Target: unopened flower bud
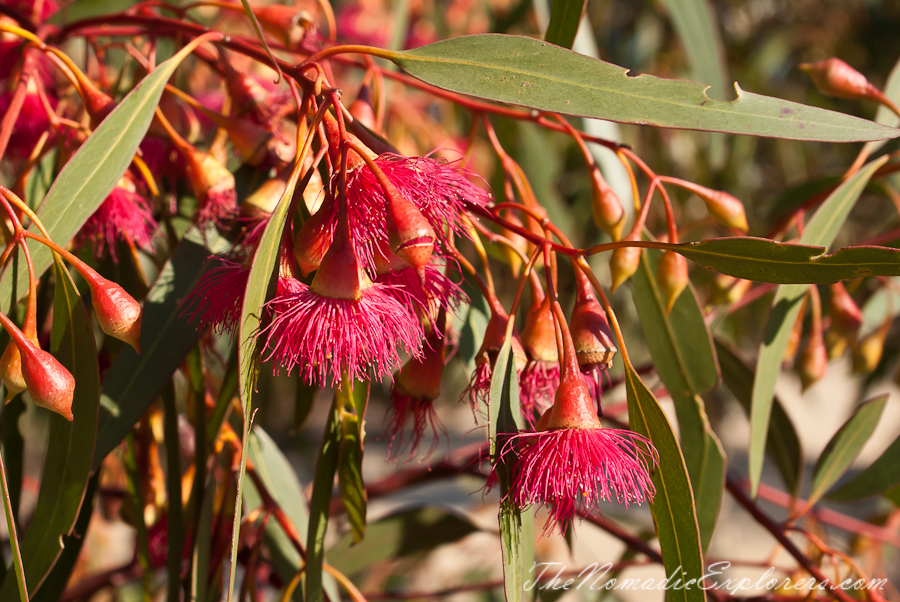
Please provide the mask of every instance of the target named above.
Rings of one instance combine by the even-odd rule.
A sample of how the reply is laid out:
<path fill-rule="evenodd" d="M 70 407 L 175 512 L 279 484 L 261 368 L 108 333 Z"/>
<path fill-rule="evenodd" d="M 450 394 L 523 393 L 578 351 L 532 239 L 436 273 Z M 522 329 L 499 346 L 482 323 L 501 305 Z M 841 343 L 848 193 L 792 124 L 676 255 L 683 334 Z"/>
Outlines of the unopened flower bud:
<path fill-rule="evenodd" d="M 801 380 L 804 391 L 826 374 L 828 363 L 828 356 L 820 322 L 817 328 L 815 322 L 809 333 L 806 341 L 797 359 L 796 368 Z"/>
<path fill-rule="evenodd" d="M 582 367 L 598 366 L 604 368 L 610 367 L 617 350 L 613 340 L 606 312 L 597 300 L 586 277 L 579 271 L 575 273 L 578 281 L 575 305 L 572 312 L 569 324 L 578 363 Z"/>
<path fill-rule="evenodd" d="M 376 119 L 374 109 L 371 102 L 371 95 L 369 86 L 362 86 L 357 97 L 351 104 L 349 108 L 349 112 L 354 118 L 358 122 L 371 130 L 375 129 Z"/>
<path fill-rule="evenodd" d="M 434 247 L 435 233 L 428 220 L 412 202 L 403 197 L 393 184 L 386 180 L 386 227 L 390 243 L 391 251 L 416 271 L 424 284 L 425 269 L 431 257 Z"/>
<path fill-rule="evenodd" d="M 685 289 L 689 281 L 687 260 L 679 254 L 672 251 L 666 251 L 660 259 L 656 274 L 658 286 L 666 302 L 666 311 L 670 314 L 677 299 Z"/>
<path fill-rule="evenodd" d="M 142 311 L 140 304 L 119 285 L 100 276 L 94 272 L 89 272 L 84 269 L 78 270 L 86 279 L 90 290 L 93 309 L 101 329 L 105 334 L 130 345 L 140 354 L 140 342 Z"/>
<path fill-rule="evenodd" d="M 637 247 L 621 247 L 614 250 L 610 259 L 610 268 L 612 280 L 611 289 L 613 292 L 636 273 L 640 265 L 641 255 L 641 248 Z"/>
<path fill-rule="evenodd" d="M 545 298 L 542 302 L 534 303 L 526 315 L 525 327 L 522 333 L 522 341 L 524 349 L 532 360 L 544 362 L 558 362 L 559 358 L 553 314 L 549 298 Z"/>
<path fill-rule="evenodd" d="M 328 195 L 319 210 L 310 216 L 296 234 L 293 244 L 293 254 L 301 273 L 305 277 L 319 267 L 332 241 L 334 224 L 333 197 Z"/>
<path fill-rule="evenodd" d="M 30 396 L 36 405 L 55 412 L 61 415 L 69 421 L 73 420 L 72 406 L 74 397 L 75 381 L 71 373 L 49 353 L 36 347 L 28 343 L 19 347 L 22 359 L 22 371 Z"/>
<path fill-rule="evenodd" d="M 200 221 L 204 222 L 213 221 L 217 223 L 232 216 L 236 208 L 235 180 L 233 174 L 223 165 L 211 155 L 191 147 L 183 149 L 186 158 L 185 171 L 194 194 L 198 201 Z"/>
<path fill-rule="evenodd" d="M 840 59 L 832 57 L 828 59 L 812 63 L 801 63 L 799 68 L 809 74 L 813 81 L 822 93 L 833 97 L 849 99 L 871 99 L 880 100 L 881 93 L 869 82 L 865 76 Z"/>
<path fill-rule="evenodd" d="M 263 29 L 276 38 L 286 46 L 290 48 L 296 47 L 304 38 L 307 30 L 313 26 L 312 18 L 307 11 L 290 6 L 278 4 L 272 4 L 266 6 L 254 7 L 253 11 Z"/>
<path fill-rule="evenodd" d="M 681 186 L 691 191 L 703 200 L 709 213 L 717 222 L 723 226 L 746 232 L 749 228 L 743 203 L 737 198 L 726 192 L 712 189 L 689 182 L 680 181 Z"/>
<path fill-rule="evenodd" d="M 592 207 L 594 222 L 602 230 L 611 236 L 614 241 L 620 240 L 625 226 L 625 211 L 619 198 L 603 177 L 598 166 L 596 164 L 591 167 Z"/>
<path fill-rule="evenodd" d="M 752 281 L 737 278 L 723 274 L 718 274 L 714 280 L 708 303 L 711 305 L 719 305 L 735 303 L 740 300 L 749 289 L 752 284 Z"/>
<path fill-rule="evenodd" d="M 833 329 L 828 329 L 824 335 L 825 342 L 830 360 L 835 360 L 842 356 L 847 349 L 850 348 L 853 343 L 849 337 Z"/>
<path fill-rule="evenodd" d="M 240 212 L 243 217 L 256 217 L 269 216 L 275 209 L 278 203 L 284 194 L 290 174 L 289 170 L 283 170 L 275 177 L 267 180 L 260 185 L 255 191 L 243 200 L 240 207 Z"/>
<path fill-rule="evenodd" d="M 783 365 L 787 366 L 793 363 L 798 350 L 802 336 L 807 303 L 808 303 L 808 295 L 803 298 L 801 303 L 801 307 L 796 320 L 791 330 L 782 360 Z"/>
<path fill-rule="evenodd" d="M 17 395 L 28 388 L 22 372 L 22 365 L 21 356 L 18 347 L 14 341 L 10 341 L 7 345 L 0 359 L 0 379 L 6 388 L 6 397 L 5 401 L 8 402 Z M 29 336 L 29 339 L 38 350 L 40 347 L 36 336 L 33 337 Z"/>
<path fill-rule="evenodd" d="M 851 297 L 842 283 L 840 282 L 831 285 L 830 315 L 831 319 L 831 328 L 844 335 L 854 340 L 863 322 L 863 317 L 861 312 L 856 304 Z"/>
<path fill-rule="evenodd" d="M 890 327 L 890 322 L 886 322 L 886 324 L 874 332 L 863 338 L 858 344 L 855 350 L 853 358 L 853 372 L 861 374 L 869 374 L 875 370 L 881 360 L 884 348 L 884 344 Z"/>

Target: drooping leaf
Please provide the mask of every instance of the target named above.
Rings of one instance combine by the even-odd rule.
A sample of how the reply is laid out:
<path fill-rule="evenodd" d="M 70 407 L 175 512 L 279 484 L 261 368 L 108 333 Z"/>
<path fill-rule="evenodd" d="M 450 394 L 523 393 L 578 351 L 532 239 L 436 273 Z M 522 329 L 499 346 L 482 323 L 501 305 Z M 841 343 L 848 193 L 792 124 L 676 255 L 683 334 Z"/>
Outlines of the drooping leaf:
<path fill-rule="evenodd" d="M 900 135 L 900 131 L 854 117 L 743 91 L 736 87 L 739 97 L 734 101 L 716 101 L 705 96 L 703 85 L 679 80 L 668 80 L 645 74 L 629 78 L 626 69 L 531 38 L 494 34 L 457 37 L 403 52 L 389 52 L 384 55 L 415 77 L 440 88 L 485 99 L 563 114 L 597 118 L 626 123 L 796 139 L 840 142 L 888 139 Z"/>
<path fill-rule="evenodd" d="M 780 286 L 777 290 L 767 324 L 754 379 L 751 408 L 751 436 L 749 452 L 749 475 L 752 495 L 756 495 L 761 476 L 776 379 L 781 371 L 781 365 L 792 327 L 795 323 L 801 308 L 800 302 L 806 291 L 806 285 L 791 284 Z M 887 161 L 887 157 L 883 157 L 866 165 L 833 192 L 822 204 L 806 225 L 800 240 L 801 244 L 829 247 L 833 242 L 840 228 L 868 182 L 876 170 Z"/>
<path fill-rule="evenodd" d="M 657 528 L 657 532 L 667 576 L 673 576 L 686 584 L 693 579 L 695 586 L 704 574 L 704 565 L 693 494 L 689 477 L 681 451 L 668 420 L 654 397 L 629 362 L 625 362 L 625 377 L 629 414 L 632 429 L 650 438 L 659 453 L 659 465 L 652 476 L 656 492 L 654 499 L 650 506 Z M 698 587 L 687 587 L 680 589 L 672 589 L 667 593 L 673 601 L 683 602 L 706 601 L 705 591 Z"/>
<path fill-rule="evenodd" d="M 837 501 L 845 501 L 858 499 L 878 494 L 900 485 L 900 437 L 898 437 L 871 465 L 828 496 L 829 499 Z"/>
<path fill-rule="evenodd" d="M 346 575 L 351 576 L 383 560 L 409 557 L 429 552 L 441 544 L 453 542 L 479 530 L 474 524 L 464 517 L 446 509 L 433 506 L 427 506 L 419 508 L 405 509 L 370 524 L 366 539 L 357 545 L 353 544 L 352 536 L 348 534 L 327 552 L 335 567 Z"/>
<path fill-rule="evenodd" d="M 237 539 L 243 497 L 240 493 L 244 478 L 243 460 L 247 455 L 253 394 L 258 360 L 257 340 L 264 304 L 274 282 L 279 249 L 285 224 L 293 204 L 292 200 L 302 171 L 298 162 L 292 172 L 281 199 L 270 217 L 254 253 L 243 301 L 238 333 L 238 390 L 243 408 L 242 457 L 242 467 L 238 476 L 234 531 L 235 538 L 232 546 L 231 565 L 228 583 L 228 598 L 229 602 L 235 586 Z"/>
<path fill-rule="evenodd" d="M 338 467 L 338 475 L 340 495 L 348 517 L 356 544 L 364 538 L 366 529 L 367 495 L 362 474 L 362 466 L 365 437 L 365 413 L 369 397 L 370 383 L 357 381 L 346 395 L 342 395 L 341 422 L 342 433 Z"/>
<path fill-rule="evenodd" d="M 309 507 L 294 469 L 279 447 L 263 429 L 257 425 L 251 433 L 248 450 L 250 459 L 261 481 L 270 495 L 290 520 L 300 541 L 306 543 L 309 518 Z M 293 543 L 277 521 L 270 520 L 267 524 L 264 534 L 266 546 L 272 558 L 273 565 L 280 578 L 286 583 L 290 581 L 303 565 L 302 558 Z M 246 507 L 252 509 L 259 507 L 263 501 L 252 481 L 248 480 L 243 490 Z M 340 599 L 334 582 L 330 575 L 323 575 L 323 587 L 331 600 Z M 303 599 L 303 590 L 299 588 L 294 591 L 292 599 L 299 602 Z"/>
<path fill-rule="evenodd" d="M 305 577 L 305 601 L 310 602 L 323 602 L 323 564 L 325 560 L 325 537 L 327 529 L 329 511 L 335 475 L 337 469 L 341 439 L 341 431 L 340 408 L 343 403 L 339 397 L 348 393 L 336 390 L 333 408 L 329 414 L 317 460 L 310 506 L 310 518 L 308 524 Z M 348 383 L 344 383 L 343 389 L 348 388 Z"/>
<path fill-rule="evenodd" d="M 193 50 L 193 45 L 187 45 L 177 54 L 161 64 L 144 78 L 103 121 L 64 167 L 52 186 L 37 213 L 52 239 L 64 247 L 106 198 L 130 164 L 139 145 L 148 130 L 166 83 L 184 58 Z M 0 281 L 0 310 L 5 312 L 27 292 L 28 274 L 23 261 L 14 274 L 7 273 Z M 32 253 L 35 274 L 39 277 L 52 263 L 51 250 L 39 244 Z M 28 230 L 36 231 L 32 224 Z"/>
<path fill-rule="evenodd" d="M 62 538 L 72 533 L 89 482 L 97 431 L 100 394 L 99 370 L 91 323 L 76 287 L 64 267 L 57 266 L 50 351 L 74 376 L 76 383 L 72 410 L 74 418 L 72 422 L 53 412 L 49 416 L 48 447 L 37 505 L 21 544 L 23 563 L 28 590 L 32 595 L 38 590 L 62 552 Z M 9 571 L 0 590 L 0 600 L 14 600 L 17 596 L 17 585 L 14 573 Z"/>
<path fill-rule="evenodd" d="M 169 602 L 180 602 L 181 589 L 182 558 L 185 541 L 185 521 L 183 505 L 180 441 L 178 426 L 178 414 L 173 383 L 170 381 L 165 387 L 161 396 L 164 408 L 164 440 L 166 451 L 166 495 L 169 502 L 167 512 L 167 555 L 166 564 L 169 587 L 167 593 Z"/>
<path fill-rule="evenodd" d="M 703 266 L 734 277 L 763 282 L 782 284 L 826 284 L 868 276 L 900 276 L 900 250 L 886 247 L 865 246 L 844 248 L 832 254 L 825 254 L 825 247 L 800 244 L 778 243 L 772 240 L 749 237 L 712 239 L 668 247 Z"/>
<path fill-rule="evenodd" d="M 680 41 L 683 47 L 695 79 L 710 86 L 708 94 L 713 98 L 723 99 L 727 93 L 728 76 L 724 49 L 717 23 L 712 8 L 706 0 L 664 0 L 664 4 Z"/>
<path fill-rule="evenodd" d="M 781 475 L 789 492 L 795 497 L 799 494 L 803 471 L 803 456 L 797 431 L 778 398 L 774 396 L 771 418 L 769 422 L 766 444 L 766 452 L 775 464 Z M 751 408 L 751 396 L 754 374 L 752 369 L 731 344 L 716 336 L 715 345 L 724 383 L 739 402 L 749 417 Z"/>
<path fill-rule="evenodd" d="M 489 400 L 489 434 L 491 459 L 496 465 L 501 495 L 505 499 L 511 484 L 510 467 L 504 462 L 502 453 L 507 434 L 515 434 L 523 426 L 515 361 L 511 345 L 511 337 L 507 336 L 498 353 L 492 373 Z M 524 558 L 526 554 L 521 511 L 509 500 L 503 500 L 500 505 L 498 518 L 500 530 L 505 592 L 507 602 L 513 602 L 520 599 L 524 584 L 525 571 Z"/>
<path fill-rule="evenodd" d="M 180 315 L 177 304 L 190 292 L 206 270 L 209 255 L 224 252 L 230 244 L 212 229 L 201 231 L 192 228 L 185 235 L 162 270 L 144 302 L 142 329 L 142 353 L 138 354 L 127 345 L 121 348 L 103 380 L 97 447 L 92 468 L 97 469 L 105 456 L 118 445 L 159 393 L 199 338 L 196 326 Z"/>
<path fill-rule="evenodd" d="M 884 394 L 862 403 L 831 439 L 817 461 L 813 474 L 813 481 L 808 503 L 811 506 L 816 503 L 833 484 L 840 478 L 853 462 L 874 431 L 889 396 Z"/>
<path fill-rule="evenodd" d="M 553 0 L 551 5 L 549 22 L 544 39 L 549 43 L 564 48 L 571 49 L 587 5 L 587 0 Z"/>
<path fill-rule="evenodd" d="M 641 324 L 656 370 L 674 401 L 679 424 L 684 458 L 690 477 L 696 503 L 697 516 L 703 548 L 707 548 L 715 528 L 725 484 L 725 459 L 720 443 L 710 427 L 704 404 L 700 394 L 717 385 L 719 377 L 718 366 L 710 334 L 692 286 L 687 287 L 675 302 L 671 313 L 666 312 L 666 304 L 654 277 L 660 253 L 653 250 L 642 253 L 640 268 L 632 279 L 634 298 Z"/>

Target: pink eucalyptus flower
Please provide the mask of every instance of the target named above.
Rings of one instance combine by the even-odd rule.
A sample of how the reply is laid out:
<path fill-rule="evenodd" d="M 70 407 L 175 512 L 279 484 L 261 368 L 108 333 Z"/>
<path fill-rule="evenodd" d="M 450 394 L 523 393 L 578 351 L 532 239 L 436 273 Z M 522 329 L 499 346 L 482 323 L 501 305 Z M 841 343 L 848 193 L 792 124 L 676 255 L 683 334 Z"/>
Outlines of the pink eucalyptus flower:
<path fill-rule="evenodd" d="M 50 122 L 46 110 L 37 93 L 29 90 L 25 94 L 23 103 L 8 142 L 8 153 L 12 159 L 23 161 L 28 158 L 36 146 L 40 138 L 50 127 Z M 11 104 L 14 94 L 13 92 L 5 92 L 0 95 L 0 115 L 6 114 Z M 56 100 L 48 95 L 48 100 L 51 106 L 55 108 Z M 51 148 L 52 137 L 45 145 L 45 149 Z"/>
<path fill-rule="evenodd" d="M 520 397 L 523 415 L 532 426 L 536 421 L 553 403 L 554 396 L 560 382 L 560 368 L 558 363 L 533 360 L 529 360 L 519 376 Z"/>
<path fill-rule="evenodd" d="M 210 329 L 219 334 L 228 333 L 232 338 L 236 332 L 250 271 L 247 265 L 216 256 L 211 256 L 208 261 L 215 261 L 221 264 L 205 272 L 190 294 L 181 301 L 182 315 L 188 317 L 189 321 L 197 323 L 199 329 L 204 331 Z"/>
<path fill-rule="evenodd" d="M 368 380 L 370 368 L 377 379 L 388 375 L 401 364 L 397 346 L 402 346 L 408 355 L 417 355 L 421 349 L 422 332 L 418 321 L 396 297 L 388 293 L 385 286 L 374 283 L 362 290 L 361 298 L 357 300 L 326 297 L 315 292 L 307 285 L 297 280 L 283 279 L 281 293 L 265 305 L 271 322 L 260 335 L 266 335 L 264 361 L 274 360 L 276 373 L 283 369 L 290 373 L 296 367 L 305 382 L 322 386 L 339 386 L 342 373 L 356 380 Z"/>
<path fill-rule="evenodd" d="M 134 181 L 126 174 L 81 229 L 76 238 L 76 243 L 79 247 L 93 241 L 95 257 L 103 257 L 107 249 L 114 262 L 118 263 L 116 241 L 120 240 L 142 249 L 149 250 L 153 248 L 153 238 L 157 228 L 157 224 L 152 215 L 150 205 L 147 200 L 138 193 Z"/>
<path fill-rule="evenodd" d="M 389 294 L 394 294 L 402 302 L 410 304 L 409 309 L 414 312 L 418 311 L 423 315 L 429 318 L 435 315 L 440 308 L 451 312 L 461 303 L 467 300 L 465 295 L 457 284 L 447 276 L 436 266 L 431 264 L 426 267 L 424 285 L 414 269 L 409 267 L 391 271 L 378 277 L 377 282 L 387 285 Z"/>

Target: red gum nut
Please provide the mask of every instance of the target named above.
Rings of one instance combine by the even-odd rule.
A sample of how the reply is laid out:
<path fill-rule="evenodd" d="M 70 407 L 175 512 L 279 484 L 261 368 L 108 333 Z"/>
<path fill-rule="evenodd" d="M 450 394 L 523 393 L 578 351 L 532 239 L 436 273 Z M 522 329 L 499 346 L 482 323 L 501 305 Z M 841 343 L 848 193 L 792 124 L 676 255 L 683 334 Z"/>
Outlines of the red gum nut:
<path fill-rule="evenodd" d="M 131 345 L 137 353 L 141 353 L 140 342 L 142 315 L 142 309 L 139 303 L 120 286 L 95 274 L 81 272 L 86 279 L 90 289 L 93 308 L 102 331 L 107 335 Z"/>
<path fill-rule="evenodd" d="M 559 361 L 559 357 L 553 316 L 549 298 L 545 299 L 539 306 L 530 308 L 526 317 L 522 338 L 523 347 L 532 359 L 538 361 L 555 363 Z"/>
<path fill-rule="evenodd" d="M 636 273 L 640 265 L 641 251 L 641 247 L 621 247 L 614 250 L 610 259 L 610 267 L 612 280 L 611 291 L 614 291 Z M 630 235 L 628 240 L 635 240 Z"/>
<path fill-rule="evenodd" d="M 211 155 L 191 148 L 192 149 L 184 149 L 186 158 L 186 173 L 195 195 L 198 200 L 207 196 L 211 197 L 219 193 L 236 188 L 233 174 Z"/>
<path fill-rule="evenodd" d="M 421 358 L 411 358 L 395 376 L 394 385 L 398 392 L 415 399 L 435 400 L 439 395 L 441 390 L 441 382 L 444 366 L 444 345 L 442 340 L 430 336 L 429 341 Z"/>
<path fill-rule="evenodd" d="M 555 396 L 554 404 L 541 418 L 536 426 L 536 430 L 547 430 L 569 428 L 586 428 L 595 429 L 602 428 L 592 397 L 581 375 L 576 358 L 576 353 L 572 338 L 568 333 L 564 331 L 563 338 L 563 359 L 561 369 L 561 380 Z"/>
<path fill-rule="evenodd" d="M 688 284 L 688 269 L 687 260 L 682 256 L 672 251 L 666 251 L 661 258 L 657 267 L 657 282 L 666 302 L 666 311 L 670 313 L 676 301 Z"/>
<path fill-rule="evenodd" d="M 0 379 L 6 387 L 6 403 L 21 392 L 27 389 L 27 385 L 22 374 L 22 365 L 21 356 L 18 347 L 14 341 L 10 341 L 0 358 Z M 37 338 L 28 336 L 29 340 L 34 344 L 36 348 L 40 348 Z"/>
<path fill-rule="evenodd" d="M 572 312 L 570 323 L 570 329 L 579 365 L 593 365 L 610 366 L 617 351 L 616 347 L 612 340 L 612 336 L 605 312 L 592 294 L 590 297 L 578 299 Z"/>
<path fill-rule="evenodd" d="M 831 285 L 831 296 L 830 307 L 831 327 L 842 334 L 849 335 L 855 337 L 863 322 L 863 317 L 858 307 L 851 297 L 842 283 L 840 282 Z"/>
<path fill-rule="evenodd" d="M 321 296 L 334 299 L 357 300 L 362 299 L 362 291 L 370 286 L 371 282 L 360 267 L 359 261 L 346 234 L 341 232 L 339 227 L 335 234 L 334 240 L 323 259 L 310 286 L 311 290 Z"/>
<path fill-rule="evenodd" d="M 822 93 L 838 98 L 853 99 L 873 98 L 875 89 L 865 76 L 840 59 L 833 57 L 822 61 L 800 64 L 799 68 L 809 74 L 813 81 Z"/>
<path fill-rule="evenodd" d="M 301 227 L 294 239 L 293 246 L 293 253 L 303 278 L 318 269 L 332 242 L 333 234 L 332 216 L 333 198 L 328 196 L 321 207 Z"/>
<path fill-rule="evenodd" d="M 803 390 L 806 389 L 825 375 L 828 364 L 828 355 L 821 327 L 819 323 L 818 328 L 813 327 L 797 360 L 797 371 L 800 376 Z"/>
<path fill-rule="evenodd" d="M 591 168 L 592 192 L 592 208 L 594 221 L 597 226 L 608 234 L 616 241 L 620 240 L 625 226 L 625 213 L 621 201 L 602 176 L 599 168 L 595 165 Z"/>
<path fill-rule="evenodd" d="M 486 328 L 483 341 L 476 356 L 476 363 L 480 365 L 488 362 L 492 363 L 502 346 L 505 336 L 508 317 L 504 311 L 498 309 L 493 312 Z M 517 370 L 523 370 L 527 362 L 527 357 L 517 333 L 513 331 L 511 345 Z"/>
<path fill-rule="evenodd" d="M 386 225 L 391 251 L 416 271 L 420 279 L 424 284 L 425 276 L 425 269 L 431 257 L 434 247 L 435 234 L 429 222 L 413 203 L 403 197 L 393 184 L 386 182 L 386 193 L 387 200 Z"/>
<path fill-rule="evenodd" d="M 22 358 L 22 372 L 30 395 L 36 405 L 55 412 L 72 421 L 74 417 L 72 411 L 75 383 L 74 376 L 48 352 L 38 349 L 23 337 L 24 344 L 19 343 L 19 348 Z"/>

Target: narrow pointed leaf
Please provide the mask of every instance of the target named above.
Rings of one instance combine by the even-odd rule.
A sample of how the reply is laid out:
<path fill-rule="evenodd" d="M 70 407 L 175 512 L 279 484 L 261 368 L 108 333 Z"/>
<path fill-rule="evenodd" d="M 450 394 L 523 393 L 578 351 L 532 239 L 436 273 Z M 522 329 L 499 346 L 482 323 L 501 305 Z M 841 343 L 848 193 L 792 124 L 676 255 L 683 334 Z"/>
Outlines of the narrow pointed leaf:
<path fill-rule="evenodd" d="M 752 495 L 756 495 L 762 472 L 764 454 L 776 380 L 780 373 L 782 360 L 792 328 L 801 309 L 800 301 L 806 292 L 806 286 L 799 284 L 782 285 L 777 290 L 766 327 L 764 340 L 761 346 L 753 388 L 751 407 L 751 436 L 749 452 L 749 474 Z M 807 224 L 800 239 L 801 244 L 829 247 L 868 182 L 876 170 L 887 161 L 887 157 L 883 157 L 868 164 L 834 191 L 822 204 Z"/>
<path fill-rule="evenodd" d="M 335 567 L 346 575 L 352 576 L 382 561 L 414 557 L 426 554 L 442 544 L 454 542 L 480 529 L 465 517 L 435 505 L 401 510 L 370 524 L 366 539 L 355 546 L 350 533 L 327 551 Z"/>
<path fill-rule="evenodd" d="M 681 445 L 696 501 L 697 517 L 704 550 L 708 546 L 716 524 L 725 483 L 724 455 L 717 438 L 710 427 L 701 394 L 717 385 L 719 378 L 718 367 L 710 333 L 692 287 L 686 288 L 675 302 L 671 313 L 666 312 L 666 304 L 654 277 L 660 253 L 652 249 L 642 254 L 640 267 L 632 279 L 635 303 L 643 330 L 656 370 L 674 401 L 681 434 Z"/>
<path fill-rule="evenodd" d="M 853 414 L 841 427 L 829 442 L 819 458 L 814 469 L 812 488 L 807 501 L 810 506 L 816 503 L 832 485 L 838 481 L 855 459 L 874 431 L 889 396 L 884 394 L 860 405 Z"/>
<path fill-rule="evenodd" d="M 330 504 L 336 471 L 338 466 L 339 451 L 341 440 L 340 401 L 338 397 L 344 394 L 336 390 L 334 406 L 329 413 L 317 461 L 310 505 L 310 517 L 307 536 L 307 553 L 305 573 L 305 601 L 310 602 L 323 602 L 323 565 L 325 558 L 325 537 L 327 529 Z"/>
<path fill-rule="evenodd" d="M 65 246 L 110 193 L 131 163 L 137 149 L 149 127 L 167 81 L 191 49 L 187 48 L 158 66 L 142 80 L 102 122 L 78 151 L 66 164 L 48 192 L 37 213 L 53 240 Z M 15 275 L 7 274 L 0 282 L 0 308 L 5 312 L 17 300 L 27 293 L 28 274 L 22 261 Z M 53 256 L 47 247 L 39 245 L 32 254 L 35 272 L 38 277 L 50 266 Z M 37 230 L 33 225 L 28 229 Z"/>
<path fill-rule="evenodd" d="M 339 492 L 348 516 L 355 543 L 361 542 L 366 531 L 367 495 L 362 473 L 362 466 L 365 437 L 365 413 L 369 397 L 370 383 L 356 381 L 348 395 L 343 397 L 344 405 L 341 409 L 341 427 L 342 433 L 338 466 Z"/>
<path fill-rule="evenodd" d="M 695 79 L 710 86 L 709 92 L 712 98 L 722 99 L 727 92 L 728 77 L 724 49 L 716 20 L 708 0 L 663 0 L 664 4 L 680 41 L 685 51 Z"/>
<path fill-rule="evenodd" d="M 184 236 L 157 278 L 143 305 L 142 342 L 142 353 L 138 354 L 129 346 L 122 346 L 103 380 L 97 447 L 92 467 L 97 470 L 105 456 L 118 445 L 156 397 L 178 368 L 189 351 L 196 346 L 199 336 L 196 326 L 180 315 L 179 302 L 191 291 L 208 267 L 208 255 L 224 252 L 230 244 L 212 229 L 201 231 L 192 228 Z"/>
<path fill-rule="evenodd" d="M 881 454 L 877 460 L 864 470 L 834 492 L 828 495 L 829 500 L 842 501 L 854 500 L 878 494 L 900 485 L 900 436 Z"/>
<path fill-rule="evenodd" d="M 20 545 L 28 590 L 33 595 L 37 592 L 62 552 L 62 537 L 72 534 L 89 481 L 97 432 L 100 395 L 99 370 L 91 323 L 76 287 L 65 268 L 57 267 L 50 352 L 74 375 L 76 383 L 72 412 L 74 416 L 72 423 L 56 413 L 49 413 L 48 446 L 37 506 Z M 15 600 L 18 589 L 14 573 L 9 571 L 0 590 L 0 600 Z"/>
<path fill-rule="evenodd" d="M 511 345 L 511 337 L 506 337 L 497 357 L 492 373 L 489 402 L 489 426 L 490 450 L 492 459 L 497 465 L 501 495 L 505 498 L 511 484 L 511 474 L 508 466 L 500 459 L 505 439 L 504 435 L 517 433 L 523 425 L 521 414 L 518 383 L 514 356 Z M 522 513 L 511 501 L 505 500 L 500 503 L 499 516 L 505 594 L 507 602 L 519 601 L 524 586 L 525 572 L 524 558 L 526 554 L 522 525 Z"/>
<path fill-rule="evenodd" d="M 545 41 L 563 48 L 572 49 L 588 0 L 552 0 L 550 12 L 550 19 L 545 36 Z"/>
<path fill-rule="evenodd" d="M 457 37 L 404 52 L 388 53 L 384 55 L 415 77 L 440 88 L 489 100 L 558 113 L 636 124 L 794 139 L 841 142 L 889 139 L 900 135 L 900 131 L 855 117 L 742 91 L 736 86 L 738 97 L 735 101 L 714 101 L 705 95 L 705 85 L 679 80 L 669 80 L 645 74 L 629 78 L 626 69 L 531 38 L 496 34 Z"/>
<path fill-rule="evenodd" d="M 655 522 L 667 576 L 679 579 L 685 584 L 694 579 L 694 587 L 673 588 L 668 591 L 668 598 L 674 602 L 706 601 L 705 591 L 697 586 L 704 573 L 704 565 L 693 494 L 689 477 L 681 451 L 670 425 L 658 402 L 629 363 L 625 362 L 625 377 L 629 414 L 632 429 L 650 438 L 659 453 L 660 464 L 652 476 L 656 494 L 650 506 Z"/>
<path fill-rule="evenodd" d="M 789 492 L 795 497 L 799 494 L 804 464 L 800 441 L 794 425 L 778 398 L 774 397 L 766 444 L 766 452 L 779 471 Z M 749 418 L 751 410 L 751 395 L 754 377 L 754 372 L 747 362 L 731 344 L 716 336 L 715 345 L 724 383 L 741 405 Z"/>
<path fill-rule="evenodd" d="M 900 59 L 898 59 L 889 75 L 882 92 L 896 104 L 900 104 Z M 893 127 L 900 125 L 900 118 L 890 109 L 886 106 L 879 104 L 873 121 Z M 884 141 L 874 141 L 866 144 L 863 151 L 872 154 L 884 145 Z"/>
<path fill-rule="evenodd" d="M 848 247 L 831 254 L 825 254 L 826 248 L 804 244 L 781 243 L 766 239 L 748 237 L 711 239 L 668 247 L 700 265 L 737 278 L 780 284 L 826 284 L 868 276 L 900 276 L 900 249 L 870 246 Z"/>

